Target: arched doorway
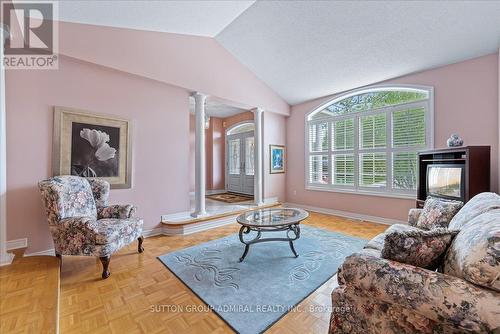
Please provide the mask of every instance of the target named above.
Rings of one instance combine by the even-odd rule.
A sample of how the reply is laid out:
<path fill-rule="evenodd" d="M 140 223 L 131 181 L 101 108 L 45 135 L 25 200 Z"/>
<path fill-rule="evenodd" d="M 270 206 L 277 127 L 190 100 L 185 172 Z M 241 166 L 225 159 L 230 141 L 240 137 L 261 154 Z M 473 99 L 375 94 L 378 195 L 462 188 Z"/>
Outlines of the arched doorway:
<path fill-rule="evenodd" d="M 226 151 L 225 155 L 226 171 L 225 179 L 226 181 L 226 190 L 231 192 L 254 195 L 254 182 L 255 166 L 254 161 L 255 145 L 254 134 L 254 121 L 246 121 L 238 123 L 226 130 Z"/>

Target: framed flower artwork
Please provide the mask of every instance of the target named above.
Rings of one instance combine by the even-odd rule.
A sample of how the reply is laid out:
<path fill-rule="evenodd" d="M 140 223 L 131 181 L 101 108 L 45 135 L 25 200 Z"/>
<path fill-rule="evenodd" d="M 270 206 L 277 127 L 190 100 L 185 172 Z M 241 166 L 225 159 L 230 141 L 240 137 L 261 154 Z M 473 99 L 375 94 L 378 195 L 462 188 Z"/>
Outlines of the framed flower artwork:
<path fill-rule="evenodd" d="M 131 188 L 131 125 L 129 120 L 62 107 L 54 107 L 53 163 L 53 175 L 73 175 L 92 178 L 102 178 L 109 182 L 112 188 Z"/>

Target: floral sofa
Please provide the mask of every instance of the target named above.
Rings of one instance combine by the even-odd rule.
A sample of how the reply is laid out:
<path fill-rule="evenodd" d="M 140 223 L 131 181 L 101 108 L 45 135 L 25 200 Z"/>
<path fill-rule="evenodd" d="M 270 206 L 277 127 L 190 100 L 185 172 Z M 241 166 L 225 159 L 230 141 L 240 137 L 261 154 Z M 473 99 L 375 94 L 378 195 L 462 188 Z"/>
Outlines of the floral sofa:
<path fill-rule="evenodd" d="M 339 269 L 338 278 L 339 285 L 332 293 L 333 310 L 330 322 L 330 333 L 500 333 L 500 196 L 493 193 L 483 193 L 476 196 L 464 205 L 449 223 L 448 229 L 459 231 L 445 252 L 441 268 L 434 271 L 382 258 L 381 253 L 384 247 L 385 236 L 395 231 L 417 229 L 416 224 L 422 209 L 409 210 L 409 225 L 393 225 L 385 232 L 371 240 L 362 251 L 349 256 Z"/>
<path fill-rule="evenodd" d="M 109 266 L 111 254 L 138 239 L 138 250 L 141 254 L 144 249 L 142 245 L 143 239 L 142 235 L 143 223 L 142 219 L 132 218 L 136 208 L 131 205 L 108 205 L 108 201 L 110 186 L 108 182 L 97 179 L 90 179 L 74 176 L 58 176 L 39 182 L 39 187 L 48 218 L 49 228 L 53 238 L 56 256 L 71 255 L 98 256 L 103 264 L 102 278 L 110 277 Z"/>

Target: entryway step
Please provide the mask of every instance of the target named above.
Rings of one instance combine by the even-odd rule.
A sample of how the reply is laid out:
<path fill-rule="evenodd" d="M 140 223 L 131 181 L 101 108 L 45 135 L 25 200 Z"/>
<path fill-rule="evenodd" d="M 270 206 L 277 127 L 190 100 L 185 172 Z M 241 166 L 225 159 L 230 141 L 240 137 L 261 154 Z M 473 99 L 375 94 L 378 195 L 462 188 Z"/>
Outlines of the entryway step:
<path fill-rule="evenodd" d="M 163 234 L 170 235 L 181 235 L 194 233 L 230 224 L 235 222 L 238 215 L 242 213 L 260 208 L 268 208 L 281 206 L 281 202 L 274 202 L 259 206 L 249 207 L 228 212 L 217 213 L 213 213 L 203 217 L 194 218 L 185 214 L 185 213 L 162 216 L 162 227 Z"/>

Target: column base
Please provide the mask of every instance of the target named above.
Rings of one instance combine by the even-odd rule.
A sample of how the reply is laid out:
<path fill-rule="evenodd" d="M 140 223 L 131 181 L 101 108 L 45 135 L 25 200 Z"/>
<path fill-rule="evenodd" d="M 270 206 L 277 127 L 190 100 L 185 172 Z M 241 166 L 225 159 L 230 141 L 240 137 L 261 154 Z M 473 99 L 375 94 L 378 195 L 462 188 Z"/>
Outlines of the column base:
<path fill-rule="evenodd" d="M 10 265 L 11 264 L 13 260 L 15 255 L 11 253 L 4 253 L 6 254 L 1 254 L 0 259 L 0 266 Z"/>
<path fill-rule="evenodd" d="M 206 212 L 193 212 L 192 214 L 191 212 L 191 217 L 196 218 L 200 218 L 207 217 L 210 215 Z"/>

